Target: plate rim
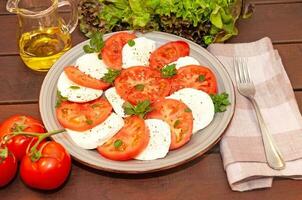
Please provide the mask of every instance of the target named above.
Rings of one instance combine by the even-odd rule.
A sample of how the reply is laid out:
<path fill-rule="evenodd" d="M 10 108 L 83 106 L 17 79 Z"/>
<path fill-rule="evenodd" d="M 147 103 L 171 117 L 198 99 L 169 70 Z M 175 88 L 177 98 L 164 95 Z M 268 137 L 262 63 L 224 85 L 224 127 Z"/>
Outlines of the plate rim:
<path fill-rule="evenodd" d="M 115 173 L 132 174 L 152 173 L 154 172 L 161 171 L 173 168 L 184 164 L 185 163 L 189 162 L 194 159 L 203 155 L 219 142 L 222 138 L 231 122 L 234 115 L 236 101 L 235 90 L 233 82 L 230 75 L 224 66 L 216 56 L 211 53 L 206 49 L 195 43 L 187 39 L 171 34 L 163 32 L 155 31 L 150 32 L 146 33 L 142 33 L 137 31 L 128 31 L 119 31 L 122 32 L 135 32 L 138 36 L 142 34 L 145 35 L 154 33 L 159 35 L 163 35 L 167 37 L 172 37 L 173 39 L 177 39 L 185 41 L 190 45 L 194 45 L 194 46 L 203 50 L 209 56 L 214 60 L 220 64 L 220 69 L 224 71 L 224 75 L 230 84 L 230 91 L 232 94 L 233 100 L 232 104 L 228 108 L 230 113 L 227 117 L 227 123 L 223 124 L 220 132 L 218 137 L 209 145 L 205 148 L 186 159 L 180 161 L 172 164 L 169 163 L 164 166 L 159 167 L 155 167 L 151 169 L 144 169 L 140 168 L 136 170 L 131 170 L 115 169 L 108 167 L 95 165 L 84 161 L 79 158 L 69 151 L 69 152 L 73 159 L 89 167 L 99 170 L 111 172 Z M 54 70 L 59 67 L 55 67 L 56 63 L 60 61 L 63 58 L 68 57 L 68 53 L 75 49 L 88 43 L 89 39 L 81 42 L 74 46 L 68 51 L 60 58 L 56 62 L 52 68 L 49 71 L 43 81 L 40 92 L 39 97 L 39 110 L 41 117 L 46 129 L 48 130 L 48 126 L 45 122 L 47 120 L 42 112 L 43 110 L 42 101 L 44 88 L 46 87 L 46 83 L 48 79 L 51 79 L 51 75 Z M 104 37 L 108 37 L 119 32 L 112 32 L 104 35 Z M 50 137 L 55 141 L 59 142 L 56 136 Z M 68 150 L 69 149 L 65 147 Z"/>

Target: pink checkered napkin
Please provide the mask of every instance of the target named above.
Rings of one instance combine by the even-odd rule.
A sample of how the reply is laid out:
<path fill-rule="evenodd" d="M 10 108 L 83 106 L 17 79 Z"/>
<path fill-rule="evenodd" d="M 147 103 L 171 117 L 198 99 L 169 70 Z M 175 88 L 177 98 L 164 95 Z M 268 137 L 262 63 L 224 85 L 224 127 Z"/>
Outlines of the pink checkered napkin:
<path fill-rule="evenodd" d="M 236 104 L 234 116 L 229 127 L 220 144 L 220 149 L 227 177 L 232 190 L 241 191 L 271 187 L 272 183 L 274 177 L 283 177 L 297 179 L 302 178 L 302 118 L 298 108 L 297 104 L 291 84 L 283 67 L 281 59 L 277 51 L 273 49 L 272 43 L 269 38 L 264 38 L 258 41 L 250 43 L 232 44 L 212 44 L 207 49 L 213 54 L 223 63 L 230 75 L 236 88 L 236 86 L 233 64 L 233 57 L 248 57 L 248 66 L 251 76 L 256 88 L 256 99 L 259 104 L 262 114 L 270 132 L 271 132 L 286 162 L 286 168 L 280 171 L 274 170 L 267 165 L 263 146 L 259 128 L 254 110 L 250 102 L 244 97 L 240 95 L 236 89 Z"/>

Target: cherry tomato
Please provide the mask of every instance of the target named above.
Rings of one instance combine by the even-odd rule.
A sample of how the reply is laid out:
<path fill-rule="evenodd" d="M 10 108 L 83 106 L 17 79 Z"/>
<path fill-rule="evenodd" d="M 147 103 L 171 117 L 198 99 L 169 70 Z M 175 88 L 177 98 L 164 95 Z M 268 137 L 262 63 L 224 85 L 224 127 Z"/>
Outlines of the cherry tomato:
<path fill-rule="evenodd" d="M 14 155 L 6 148 L 2 149 L 0 149 L 0 187 L 2 187 L 6 185 L 15 177 L 17 170 L 17 161 Z"/>
<path fill-rule="evenodd" d="M 20 131 L 27 132 L 40 133 L 44 133 L 45 131 L 44 127 L 40 121 L 33 118 L 29 116 L 21 115 L 13 115 L 5 120 L 1 125 L 0 128 L 0 138 L 2 138 L 6 135 L 12 132 L 16 132 Z M 31 137 L 27 136 L 19 135 L 11 138 L 6 144 L 9 150 L 13 153 L 17 160 L 21 160 L 23 156 L 24 156 L 29 145 L 34 143 L 35 140 L 36 142 L 36 138 Z"/>
<path fill-rule="evenodd" d="M 69 66 L 64 68 L 64 71 L 69 79 L 74 82 L 82 86 L 88 87 L 90 88 L 103 90 L 107 89 L 110 85 L 110 84 L 105 82 L 101 80 L 96 79 L 82 72 L 76 67 L 72 66 Z"/>
<path fill-rule="evenodd" d="M 24 156 L 21 162 L 20 169 L 20 176 L 24 183 L 30 187 L 37 189 L 48 190 L 56 189 L 64 183 L 68 176 L 70 171 L 71 165 L 71 160 L 70 156 L 66 150 L 60 144 L 53 141 L 48 141 L 50 142 L 41 143 L 40 147 L 41 153 L 41 157 L 37 160 L 33 161 L 29 153 Z"/>
<path fill-rule="evenodd" d="M 105 64 L 109 67 L 113 69 L 118 69 L 118 70 L 122 68 L 122 49 L 125 44 L 130 40 L 132 40 L 137 37 L 136 36 L 135 34 L 131 33 L 124 32 L 120 32 L 120 33 L 115 34 L 107 39 L 105 42 L 105 44 L 101 52 L 102 58 Z"/>
<path fill-rule="evenodd" d="M 191 112 L 185 112 L 188 108 L 185 104 L 180 101 L 171 99 L 167 99 L 157 102 L 152 105 L 152 110 L 151 112 L 147 114 L 147 118 L 152 118 L 159 119 L 163 120 L 169 124 L 171 131 L 171 143 L 170 148 L 171 150 L 176 149 L 182 146 L 187 143 L 190 139 L 192 134 L 193 121 L 193 117 Z"/>
<path fill-rule="evenodd" d="M 124 99 L 136 105 L 139 101 L 148 100 L 151 102 L 154 102 L 158 100 L 163 98 L 169 94 L 170 90 L 170 84 L 169 80 L 162 78 L 160 73 L 156 70 L 154 70 L 148 67 L 142 67 L 138 66 L 136 67 L 132 67 L 122 71 L 119 77 L 115 81 L 115 87 L 119 95 Z"/>
<path fill-rule="evenodd" d="M 183 88 L 193 88 L 204 91 L 205 92 L 209 94 L 216 94 L 217 90 L 217 82 L 214 73 L 209 69 L 205 67 L 197 65 L 189 65 L 179 69 L 177 75 L 173 77 L 171 83 L 172 87 L 171 92 L 172 93 L 179 90 Z"/>
<path fill-rule="evenodd" d="M 174 41 L 165 44 L 154 51 L 150 56 L 150 66 L 151 68 L 160 70 L 161 69 L 166 65 L 177 60 L 177 59 L 181 57 L 188 56 L 190 52 L 190 48 L 188 44 L 186 42 L 182 41 Z"/>
<path fill-rule="evenodd" d="M 112 160 L 130 160 L 136 156 L 145 149 L 148 144 L 149 140 L 149 131 L 145 124 L 144 120 L 136 116 L 132 116 L 125 119 L 125 124 L 123 128 L 112 138 L 107 142 L 101 146 L 97 148 L 98 152 L 103 156 Z"/>
<path fill-rule="evenodd" d="M 112 107 L 108 101 L 104 98 L 100 98 L 93 101 L 85 103 L 75 103 L 67 101 L 62 102 L 60 106 L 56 110 L 58 120 L 63 127 L 78 131 L 84 131 L 90 129 L 103 122 L 111 113 Z"/>

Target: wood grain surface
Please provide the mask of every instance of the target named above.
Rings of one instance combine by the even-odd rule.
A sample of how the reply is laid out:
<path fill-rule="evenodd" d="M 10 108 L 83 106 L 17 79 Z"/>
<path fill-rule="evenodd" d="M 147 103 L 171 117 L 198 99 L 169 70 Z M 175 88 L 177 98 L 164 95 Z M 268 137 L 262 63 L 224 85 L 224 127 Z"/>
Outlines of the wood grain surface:
<path fill-rule="evenodd" d="M 18 177 L 7 187 L 0 189 L 0 200 L 11 200 L 74 199 L 74 200 L 87 199 L 117 200 L 115 199 L 172 200 L 227 199 L 237 200 L 241 199 L 248 200 L 262 199 L 291 200 L 302 199 L 302 182 L 285 179 L 275 180 L 272 188 L 240 193 L 231 191 L 228 184 L 226 175 L 222 167 L 222 163 L 217 144 L 208 154 L 176 168 L 158 173 L 137 175 L 131 175 L 115 174 L 93 170 L 74 161 L 70 177 L 64 186 L 55 191 L 47 192 L 38 191 L 27 188 Z M 280 54 L 287 73 L 292 83 L 300 110 L 302 112 L 302 14 L 302 0 L 248 0 L 256 4 L 256 10 L 252 18 L 248 20 L 240 20 L 238 24 L 239 34 L 228 42 L 250 42 L 266 36 L 270 37 Z M 6 0 L 0 0 L 0 23 L 1 27 L 0 36 L 0 85 L 0 121 L 11 115 L 19 113 L 26 114 L 39 118 L 38 99 L 40 89 L 45 73 L 36 73 L 26 68 L 19 57 L 16 43 L 17 17 L 5 11 Z M 73 33 L 73 45 L 86 39 L 78 29 Z"/>

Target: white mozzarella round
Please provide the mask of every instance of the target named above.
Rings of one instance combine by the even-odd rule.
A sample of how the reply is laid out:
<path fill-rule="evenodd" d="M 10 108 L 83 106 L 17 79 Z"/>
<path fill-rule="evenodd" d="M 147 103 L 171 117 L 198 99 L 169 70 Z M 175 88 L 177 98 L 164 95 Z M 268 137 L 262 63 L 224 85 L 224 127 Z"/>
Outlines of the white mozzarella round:
<path fill-rule="evenodd" d="M 186 104 L 190 109 L 192 113 L 193 117 L 193 134 L 209 125 L 213 119 L 215 114 L 214 105 L 212 100 L 210 96 L 206 93 L 202 91 L 196 89 L 190 88 L 184 88 L 174 93 L 168 97 L 167 98 L 178 100 L 179 100 Z"/>
<path fill-rule="evenodd" d="M 150 53 L 154 51 L 156 47 L 155 45 L 155 41 L 148 39 L 144 37 L 138 37 L 133 40 L 135 44 L 133 46 L 129 46 L 129 44 L 124 45 L 123 49 L 122 50 L 122 54 L 123 68 L 128 68 L 134 66 L 147 66 L 149 65 L 149 61 Z"/>
<path fill-rule="evenodd" d="M 125 100 L 121 98 L 121 97 L 116 91 L 115 87 L 114 87 L 107 89 L 105 92 L 105 96 L 113 108 L 113 109 L 117 115 L 119 115 L 121 117 L 125 117 L 127 116 L 124 111 L 123 106 Z"/>
<path fill-rule="evenodd" d="M 85 87 L 77 84 L 68 79 L 67 75 L 63 71 L 58 80 L 57 87 L 63 97 L 66 97 L 69 101 L 81 103 L 84 102 L 86 102 L 94 100 L 98 98 L 102 95 L 103 91 Z"/>
<path fill-rule="evenodd" d="M 157 119 L 148 119 L 144 121 L 149 129 L 150 135 L 150 139 L 148 145 L 139 155 L 135 157 L 135 159 L 140 160 L 153 160 L 165 157 L 168 153 L 171 142 L 171 134 L 169 125 L 165 122 L 161 120 Z"/>
<path fill-rule="evenodd" d="M 67 134 L 68 134 L 73 141 L 80 147 L 84 149 L 94 149 L 103 144 L 113 137 L 124 125 L 124 122 L 122 118 L 116 114 L 115 113 L 111 113 L 111 115 L 102 123 L 86 131 L 81 132 L 68 129 L 66 129 Z"/>
<path fill-rule="evenodd" d="M 168 65 L 175 64 L 176 64 L 176 69 L 178 69 L 185 66 L 190 65 L 200 65 L 200 64 L 195 58 L 188 56 L 184 56 L 186 57 L 180 57 L 178 60 L 171 63 Z"/>
<path fill-rule="evenodd" d="M 103 61 L 98 58 L 98 53 L 88 53 L 90 54 L 85 54 L 77 59 L 76 61 L 76 65 L 80 71 L 96 79 L 101 79 L 108 71 L 107 67 Z"/>

